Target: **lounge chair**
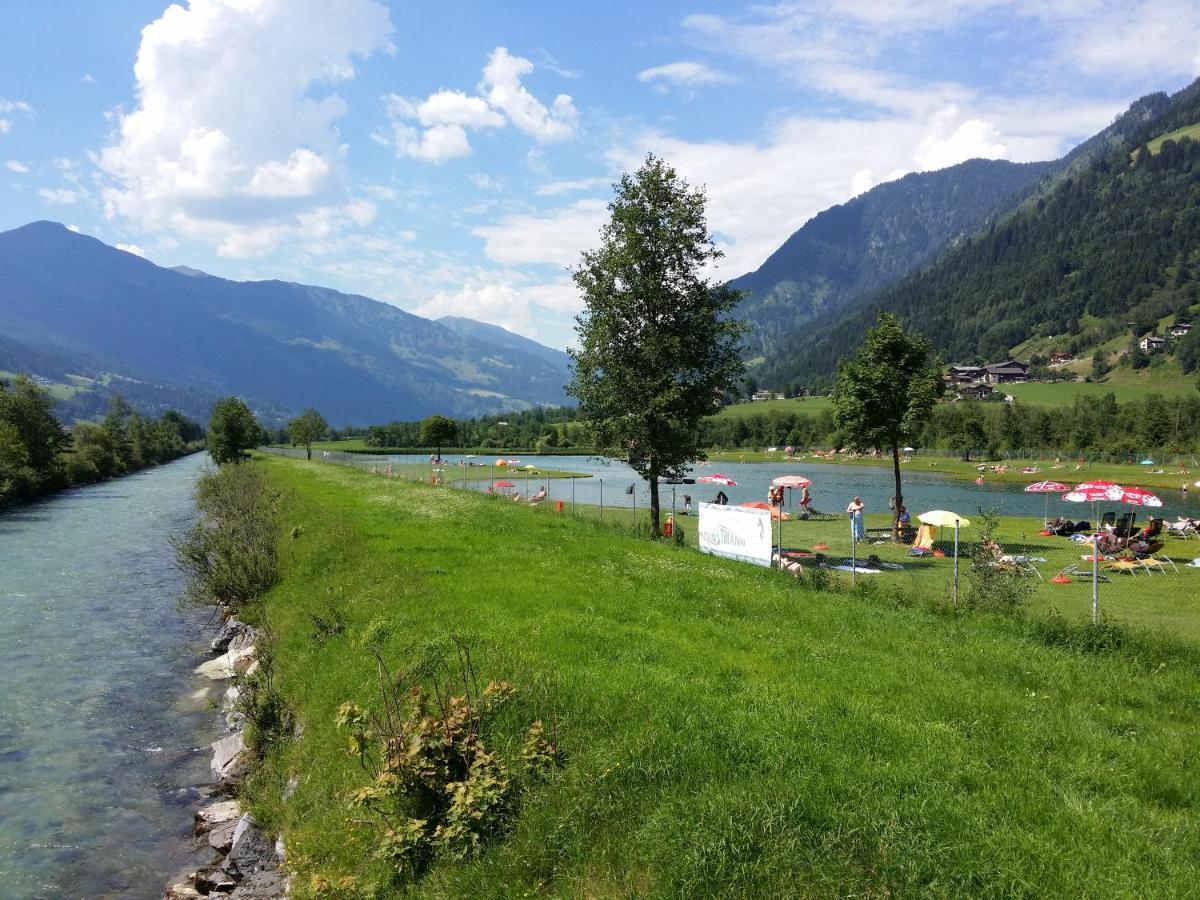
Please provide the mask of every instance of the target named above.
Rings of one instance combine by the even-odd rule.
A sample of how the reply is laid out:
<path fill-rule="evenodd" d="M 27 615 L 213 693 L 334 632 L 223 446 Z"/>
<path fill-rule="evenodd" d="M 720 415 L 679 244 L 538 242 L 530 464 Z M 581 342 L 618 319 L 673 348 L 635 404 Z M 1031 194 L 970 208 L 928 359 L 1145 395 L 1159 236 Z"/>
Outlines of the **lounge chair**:
<path fill-rule="evenodd" d="M 1168 523 L 1165 526 L 1171 535 L 1182 538 L 1200 538 L 1200 533 L 1191 519 L 1180 519 L 1179 521 Z"/>
<path fill-rule="evenodd" d="M 1143 569 L 1139 561 L 1129 558 L 1122 558 L 1104 562 L 1101 565 L 1103 569 L 1121 574 L 1135 575 Z"/>
<path fill-rule="evenodd" d="M 1137 561 L 1148 573 L 1158 571 L 1165 575 L 1165 570 L 1168 566 L 1178 574 L 1178 567 L 1173 560 L 1168 557 L 1162 557 L 1148 556 L 1144 558 L 1138 557 Z"/>
<path fill-rule="evenodd" d="M 1131 535 L 1136 515 L 1132 512 L 1127 512 L 1116 522 L 1112 533 L 1115 538 L 1122 539 L 1128 539 Z"/>
<path fill-rule="evenodd" d="M 1092 581 L 1093 575 L 1090 565 L 1085 569 L 1081 569 L 1077 564 L 1069 564 L 1058 572 L 1056 578 L 1069 578 L 1080 581 Z M 1110 580 L 1102 569 L 1097 574 L 1097 580 L 1104 582 L 1109 582 Z"/>
<path fill-rule="evenodd" d="M 1116 517 L 1116 513 L 1112 511 L 1103 513 L 1100 525 L 1101 528 L 1110 528 L 1115 526 Z"/>

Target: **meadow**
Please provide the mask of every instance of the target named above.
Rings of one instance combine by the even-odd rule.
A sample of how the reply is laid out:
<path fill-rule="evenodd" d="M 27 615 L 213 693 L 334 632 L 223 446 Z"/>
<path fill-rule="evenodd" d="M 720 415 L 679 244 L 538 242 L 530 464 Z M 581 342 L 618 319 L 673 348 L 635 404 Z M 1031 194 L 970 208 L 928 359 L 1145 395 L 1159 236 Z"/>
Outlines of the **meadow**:
<path fill-rule="evenodd" d="M 741 402 L 723 407 L 717 414 L 717 418 L 744 418 L 757 415 L 766 415 L 773 412 L 815 414 L 832 409 L 832 398 L 825 396 L 814 396 L 803 398 L 791 398 L 779 400 L 768 400 L 756 402 Z"/>
<path fill-rule="evenodd" d="M 266 597 L 276 683 L 303 727 L 300 736 L 279 745 L 247 789 L 255 815 L 285 833 L 295 896 L 572 897 L 933 895 L 938 896 L 1186 896 L 1200 878 L 1200 790 L 1194 777 L 1200 745 L 1200 653 L 1187 645 L 1126 633 L 1125 641 L 1073 644 L 1026 620 L 957 613 L 879 585 L 834 592 L 780 573 L 701 555 L 689 547 L 637 538 L 618 522 L 597 523 L 472 493 L 382 478 L 349 468 L 271 456 L 258 462 L 282 491 L 281 582 Z M 480 680 L 505 679 L 518 691 L 514 707 L 485 736 L 502 759 L 516 757 L 529 719 L 556 717 L 566 765 L 524 791 L 512 827 L 470 862 L 437 861 L 415 885 L 396 884 L 373 852 L 379 835 L 347 801 L 368 779 L 333 723 L 340 703 L 377 703 L 375 649 L 395 672 L 431 658 L 453 633 L 471 647 Z M 837 521 L 825 533 L 790 522 L 784 543 L 837 542 Z"/>

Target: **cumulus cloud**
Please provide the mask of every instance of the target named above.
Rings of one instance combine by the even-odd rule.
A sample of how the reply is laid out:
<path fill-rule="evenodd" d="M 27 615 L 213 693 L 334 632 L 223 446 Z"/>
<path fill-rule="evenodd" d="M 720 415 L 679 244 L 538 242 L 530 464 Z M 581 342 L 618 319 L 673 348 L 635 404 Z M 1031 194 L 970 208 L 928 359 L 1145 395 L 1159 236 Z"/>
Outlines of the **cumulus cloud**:
<path fill-rule="evenodd" d="M 215 245 L 221 255 L 248 256 L 268 252 L 286 237 L 302 233 L 306 222 L 315 218 L 330 228 L 361 222 L 364 212 L 348 195 L 342 177 L 343 148 L 335 124 L 346 108 L 332 87 L 355 76 L 355 62 L 386 46 L 391 27 L 387 9 L 376 0 L 344 0 L 337 4 L 313 0 L 190 0 L 186 6 L 174 4 L 143 30 L 135 68 L 138 108 L 121 116 L 115 140 L 94 158 L 104 177 L 103 197 L 106 215 L 147 231 L 166 230 Z"/>
<path fill-rule="evenodd" d="M 597 244 L 600 229 L 607 217 L 606 203 L 602 200 L 584 199 L 564 208 L 545 212 L 506 214 L 493 224 L 476 227 L 471 233 L 485 240 L 485 255 L 492 261 L 508 266 L 527 265 L 549 265 L 564 268 L 578 263 L 580 252 Z"/>
<path fill-rule="evenodd" d="M 1000 133 L 994 125 L 979 118 L 968 119 L 957 126 L 953 124 L 958 117 L 958 109 L 950 107 L 938 114 L 934 127 L 934 132 L 921 141 L 914 156 L 915 161 L 921 170 L 934 170 L 944 168 L 972 158 L 1005 158 L 1008 154 L 1007 147 L 1001 141 Z"/>
<path fill-rule="evenodd" d="M 561 319 L 563 314 L 579 312 L 583 305 L 577 289 L 569 279 L 530 283 L 511 273 L 496 273 L 496 282 L 483 281 L 452 290 L 441 290 L 413 311 L 419 315 L 434 318 L 450 315 L 463 316 L 497 325 L 530 338 L 565 344 L 566 337 Z"/>
<path fill-rule="evenodd" d="M 119 250 L 144 258 L 146 258 L 146 251 L 140 246 L 136 244 L 118 243 L 114 246 Z"/>
<path fill-rule="evenodd" d="M 543 184 L 536 188 L 535 193 L 539 196 L 553 196 L 571 193 L 586 192 L 610 185 L 614 179 L 603 177 L 551 181 Z"/>
<path fill-rule="evenodd" d="M 11 132 L 14 115 L 29 117 L 33 115 L 33 107 L 25 101 L 15 101 L 0 97 L 0 134 L 5 134 Z"/>
<path fill-rule="evenodd" d="M 25 174 L 29 172 L 29 167 L 17 160 L 9 160 L 5 162 L 5 169 L 11 172 L 19 174 Z"/>
<path fill-rule="evenodd" d="M 731 81 L 731 77 L 702 63 L 691 61 L 680 61 L 643 69 L 637 75 L 637 80 L 645 83 L 656 82 L 688 87 L 694 87 Z"/>
<path fill-rule="evenodd" d="M 569 96 L 559 94 L 548 109 L 521 84 L 522 77 L 534 71 L 533 63 L 526 59 L 512 56 L 504 47 L 498 47 L 489 56 L 477 94 L 469 95 L 460 90 L 438 90 L 423 101 L 391 94 L 384 97 L 392 135 L 381 140 L 391 143 L 399 154 L 434 163 L 440 163 L 472 153 L 468 131 L 502 128 L 508 123 L 540 142 L 560 140 L 574 134 L 577 122 L 577 112 Z"/>

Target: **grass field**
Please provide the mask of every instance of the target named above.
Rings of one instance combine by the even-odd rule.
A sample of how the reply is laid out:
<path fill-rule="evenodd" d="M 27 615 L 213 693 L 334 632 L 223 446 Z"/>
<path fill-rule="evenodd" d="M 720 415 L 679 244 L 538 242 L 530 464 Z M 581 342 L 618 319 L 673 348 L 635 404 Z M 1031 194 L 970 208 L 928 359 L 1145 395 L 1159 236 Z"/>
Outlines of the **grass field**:
<path fill-rule="evenodd" d="M 1168 140 L 1178 141 L 1186 137 L 1195 140 L 1200 140 L 1200 124 L 1193 124 L 1195 125 L 1186 126 L 1161 136 L 1148 143 L 1147 148 L 1152 155 L 1157 153 L 1161 150 L 1162 144 Z"/>
<path fill-rule="evenodd" d="M 302 736 L 281 746 L 248 788 L 256 816 L 285 831 L 295 897 L 464 897 L 1186 896 L 1200 879 L 1200 789 L 1194 776 L 1200 739 L 1200 675 L 1192 652 L 1163 646 L 1149 660 L 1125 651 L 1090 653 L 1049 646 L 1022 624 L 984 616 L 956 617 L 899 604 L 888 594 L 824 593 L 774 572 L 699 555 L 689 548 L 635 539 L 620 530 L 462 492 L 386 480 L 341 467 L 271 457 L 262 463 L 284 493 L 282 581 L 267 597 L 278 685 L 303 725 Z M 523 795 L 513 830 L 470 863 L 438 862 L 410 892 L 388 884 L 384 866 L 371 856 L 375 833 L 346 802 L 367 779 L 333 725 L 342 701 L 375 702 L 373 646 L 398 670 L 413 664 L 454 632 L 472 646 L 481 680 L 505 678 L 521 692 L 515 708 L 486 738 L 504 759 L 515 756 L 527 720 L 557 710 L 567 765 Z M 313 626 L 335 608 L 346 629 L 323 638 Z"/>
<path fill-rule="evenodd" d="M 1178 373 L 1159 379 L 1139 379 L 1131 372 L 1119 370 L 1103 382 L 1075 382 L 1011 384 L 998 386 L 997 390 L 1010 394 L 1025 404 L 1041 406 L 1068 406 L 1072 404 L 1076 396 L 1101 397 L 1112 392 L 1120 403 L 1136 402 L 1154 391 L 1167 397 L 1188 396 L 1195 395 L 1197 390 L 1195 380 L 1182 377 Z"/>
<path fill-rule="evenodd" d="M 743 418 L 758 415 L 766 415 L 772 412 L 814 414 L 832 408 L 832 401 L 829 397 L 821 396 L 819 397 L 795 398 L 754 402 L 743 402 L 724 407 L 717 414 L 717 418 Z"/>

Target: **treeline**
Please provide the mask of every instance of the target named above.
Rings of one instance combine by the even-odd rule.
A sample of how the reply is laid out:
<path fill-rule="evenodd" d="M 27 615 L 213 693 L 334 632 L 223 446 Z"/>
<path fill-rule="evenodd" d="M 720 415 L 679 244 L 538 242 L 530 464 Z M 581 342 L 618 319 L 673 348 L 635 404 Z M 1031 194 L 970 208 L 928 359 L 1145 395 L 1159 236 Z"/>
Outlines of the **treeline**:
<path fill-rule="evenodd" d="M 811 386 L 830 379 L 839 359 L 858 344 L 880 308 L 897 313 L 906 327 L 924 332 L 948 361 L 964 362 L 999 359 L 1031 336 L 1054 336 L 1059 349 L 1081 352 L 1123 335 L 1145 335 L 1166 315 L 1187 313 L 1200 297 L 1200 141 L 1167 141 L 1153 154 L 1146 143 L 1170 129 L 1200 121 L 1200 86 L 1199 82 L 1172 98 L 1168 113 L 1146 123 L 1106 151 L 1097 152 L 1089 164 L 1072 169 L 1012 215 L 950 251 L 933 266 L 905 280 L 841 320 L 816 323 L 764 364 L 758 376 L 766 385 L 783 386 L 797 379 Z"/>
<path fill-rule="evenodd" d="M 922 448 L 992 455 L 1035 449 L 1064 455 L 1077 453 L 1125 456 L 1152 450 L 1183 454 L 1200 451 L 1200 394 L 1172 399 L 1153 392 L 1137 402 L 1120 404 L 1112 393 L 1098 398 L 1078 396 L 1073 406 L 1055 407 L 1030 406 L 1020 403 L 966 401 L 935 406 L 916 443 Z M 744 417 L 710 418 L 702 424 L 703 443 L 714 449 L 744 449 L 791 445 L 800 448 L 839 448 L 846 443 L 845 435 L 837 428 L 832 409 L 813 414 L 776 411 Z"/>
<path fill-rule="evenodd" d="M 486 448 L 546 452 L 568 450 L 591 449 L 592 445 L 586 427 L 577 420 L 577 412 L 573 407 L 539 408 L 530 410 L 467 420 L 454 420 L 457 427 L 455 445 L 466 448 Z M 371 426 L 351 435 L 346 428 L 340 434 L 344 436 L 362 437 L 366 446 L 373 448 L 410 449 L 429 449 L 421 440 L 421 422 L 393 422 L 386 425 Z"/>
<path fill-rule="evenodd" d="M 52 492 L 70 486 L 90 483 L 174 459 L 203 447 L 204 434 L 199 424 L 170 409 L 156 419 L 143 418 L 123 398 L 115 397 L 101 423 L 79 422 L 68 431 L 54 414 L 54 398 L 44 389 L 23 375 L 10 382 L 0 380 L 0 507 Z"/>

